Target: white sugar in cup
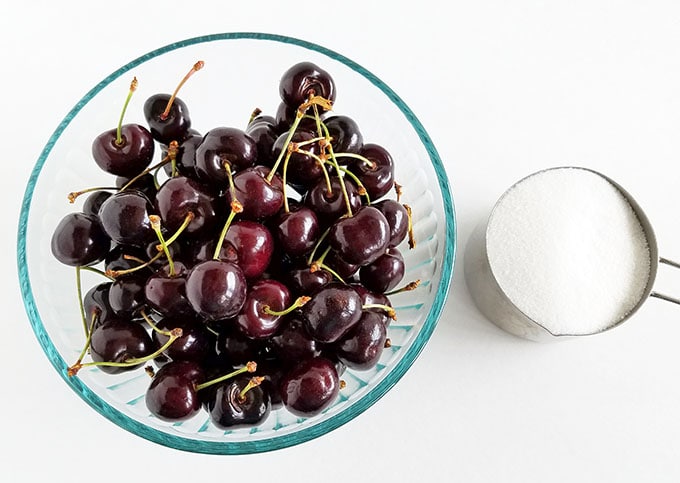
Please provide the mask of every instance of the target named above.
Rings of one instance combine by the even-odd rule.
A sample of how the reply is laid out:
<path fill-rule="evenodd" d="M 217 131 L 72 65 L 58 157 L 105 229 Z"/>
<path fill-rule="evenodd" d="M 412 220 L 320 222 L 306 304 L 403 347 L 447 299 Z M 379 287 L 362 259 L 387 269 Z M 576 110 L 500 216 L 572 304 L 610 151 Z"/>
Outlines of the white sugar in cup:
<path fill-rule="evenodd" d="M 650 295 L 676 301 L 652 292 L 659 260 L 656 240 L 651 224 L 635 200 L 619 185 L 609 178 L 590 169 L 575 167 L 558 167 L 537 172 L 521 180 L 505 192 L 495 205 L 487 221 L 478 227 L 471 237 L 466 250 L 465 272 L 466 282 L 475 303 L 487 318 L 506 331 L 531 340 L 542 341 L 601 333 L 618 325 L 632 316 Z"/>

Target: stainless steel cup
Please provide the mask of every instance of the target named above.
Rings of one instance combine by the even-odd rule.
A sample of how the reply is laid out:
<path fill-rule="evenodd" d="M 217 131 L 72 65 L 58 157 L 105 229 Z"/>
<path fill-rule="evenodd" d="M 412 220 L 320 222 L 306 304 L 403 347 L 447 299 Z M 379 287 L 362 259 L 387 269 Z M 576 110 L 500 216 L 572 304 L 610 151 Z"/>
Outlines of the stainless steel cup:
<path fill-rule="evenodd" d="M 543 326 L 540 320 L 535 320 L 526 315 L 507 295 L 494 273 L 488 257 L 487 244 L 487 235 L 497 209 L 503 198 L 510 190 L 530 177 L 544 172 L 540 171 L 521 180 L 508 190 L 495 204 L 488 218 L 474 230 L 468 242 L 465 253 L 465 277 L 468 288 L 476 305 L 485 317 L 504 330 L 519 337 L 541 342 L 582 336 L 587 334 L 552 333 Z M 680 304 L 678 299 L 652 291 L 657 272 L 660 262 L 680 269 L 680 264 L 659 257 L 656 237 L 653 228 L 641 207 L 625 189 L 608 177 L 591 169 L 576 167 L 558 167 L 553 169 L 583 169 L 602 177 L 618 189 L 631 206 L 641 225 L 648 244 L 650 259 L 649 270 L 644 292 L 633 308 L 626 313 L 624 317 L 614 322 L 601 332 L 609 330 L 619 325 L 634 315 L 649 297 L 656 297 L 673 303 Z"/>

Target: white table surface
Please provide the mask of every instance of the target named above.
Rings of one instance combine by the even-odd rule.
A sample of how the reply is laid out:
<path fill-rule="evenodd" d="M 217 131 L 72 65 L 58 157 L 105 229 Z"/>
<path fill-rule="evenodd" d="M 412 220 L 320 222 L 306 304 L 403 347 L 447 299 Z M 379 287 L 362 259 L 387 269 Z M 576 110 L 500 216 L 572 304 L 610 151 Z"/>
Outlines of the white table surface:
<path fill-rule="evenodd" d="M 0 450 L 0 480 L 10 482 L 135 481 L 275 481 L 648 482 L 680 482 L 680 307 L 652 299 L 625 325 L 599 336 L 540 345 L 510 336 L 481 317 L 467 291 L 462 269 L 468 237 L 503 191 L 520 178 L 539 169 L 560 165 L 579 165 L 599 170 L 625 186 L 643 207 L 655 227 L 662 256 L 680 259 L 680 9 L 678 1 L 552 1 L 356 2 L 201 2 L 150 2 L 119 0 L 112 2 L 4 2 L 0 16 L 1 155 L 4 171 L 0 179 L 5 235 L 0 242 L 4 270 Z M 416 113 L 437 146 L 451 180 L 458 219 L 458 251 L 451 293 L 433 337 L 413 366 L 393 390 L 357 419 L 318 439 L 289 449 L 251 456 L 219 457 L 177 452 L 134 436 L 95 413 L 62 382 L 40 349 L 24 311 L 16 275 L 16 225 L 25 184 L 40 151 L 59 121 L 86 91 L 120 65 L 156 47 L 192 36 L 227 31 L 263 31 L 303 38 L 338 51 L 372 71 L 393 88 Z M 663 268 L 657 280 L 657 289 L 680 297 L 680 271 Z"/>

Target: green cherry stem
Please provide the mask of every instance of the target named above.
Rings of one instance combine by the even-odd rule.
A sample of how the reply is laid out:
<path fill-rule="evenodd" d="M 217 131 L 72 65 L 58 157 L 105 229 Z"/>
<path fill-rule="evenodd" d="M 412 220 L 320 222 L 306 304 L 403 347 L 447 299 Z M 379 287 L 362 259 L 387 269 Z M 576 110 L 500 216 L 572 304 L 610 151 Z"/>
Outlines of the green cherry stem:
<path fill-rule="evenodd" d="M 307 265 L 311 265 L 314 260 L 315 255 L 318 249 L 321 245 L 324 240 L 328 235 L 330 231 L 330 227 L 323 232 L 317 241 L 312 251 L 309 256 L 307 261 Z"/>
<path fill-rule="evenodd" d="M 396 320 L 396 312 L 394 308 L 387 305 L 381 304 L 366 304 L 362 306 L 363 311 L 364 310 L 371 309 L 380 309 L 385 311 L 388 317 L 389 317 L 394 320 Z"/>
<path fill-rule="evenodd" d="M 128 182 L 119 189 L 119 191 L 123 191 L 132 185 L 132 184 L 143 176 L 165 165 L 175 159 L 177 152 L 179 148 L 179 143 L 173 140 L 169 143 L 168 147 L 168 151 L 165 157 L 158 163 L 154 165 L 147 168 L 137 175 L 129 180 Z"/>
<path fill-rule="evenodd" d="M 84 194 L 96 191 L 117 191 L 120 189 L 117 187 L 111 187 L 101 186 L 99 187 L 93 187 L 85 189 L 78 191 L 70 192 L 67 196 L 69 203 L 73 204 L 78 197 Z"/>
<path fill-rule="evenodd" d="M 114 278 L 104 271 L 101 270 L 90 266 L 80 266 L 81 270 L 83 270 L 101 275 L 113 281 L 115 279 Z"/>
<path fill-rule="evenodd" d="M 170 245 L 175 242 L 180 235 L 187 227 L 195 217 L 194 212 L 188 211 L 183 222 L 174 234 L 169 238 L 165 240 L 166 245 Z M 155 247 L 159 251 L 164 250 L 160 244 Z"/>
<path fill-rule="evenodd" d="M 168 275 L 172 278 L 175 274 L 175 268 L 173 260 L 168 248 L 167 244 L 162 233 L 161 226 L 161 218 L 157 215 L 149 215 L 149 219 L 151 223 L 151 226 L 158 238 L 163 251 L 168 261 L 169 266 L 169 270 Z"/>
<path fill-rule="evenodd" d="M 110 269 L 106 271 L 106 276 L 114 279 L 122 275 L 129 274 L 148 267 L 153 263 L 161 258 L 165 254 L 162 250 L 149 260 L 145 262 L 144 261 L 133 256 L 127 255 L 123 255 L 123 258 L 136 261 L 141 264 L 128 269 L 120 270 L 110 270 Z"/>
<path fill-rule="evenodd" d="M 257 365 L 254 361 L 250 361 L 244 366 L 234 371 L 219 377 L 202 383 L 195 386 L 195 390 L 198 391 L 242 374 L 247 372 L 252 373 L 257 370 Z"/>
<path fill-rule="evenodd" d="M 296 309 L 306 304 L 312 298 L 308 296 L 300 296 L 287 308 L 281 311 L 276 311 L 271 309 L 269 305 L 265 305 L 261 308 L 263 312 L 269 315 L 281 317 L 290 313 Z"/>
<path fill-rule="evenodd" d="M 354 153 L 344 152 L 339 153 L 335 153 L 336 158 L 352 158 L 360 160 L 366 164 L 367 164 L 370 169 L 376 169 L 376 163 L 365 157 L 361 155 Z"/>
<path fill-rule="evenodd" d="M 121 113 L 119 119 L 116 132 L 116 136 L 115 145 L 119 146 L 123 145 L 122 132 L 122 125 L 125 114 L 130 101 L 133 94 L 137 88 L 138 84 L 137 78 L 133 76 L 133 79 L 130 85 L 129 91 L 127 96 Z"/>
<path fill-rule="evenodd" d="M 170 337 L 172 336 L 172 331 L 170 330 L 166 330 L 160 329 L 152 319 L 147 315 L 145 310 L 143 308 L 140 312 L 140 313 L 145 321 L 152 329 L 153 330 L 158 333 L 165 336 Z"/>
<path fill-rule="evenodd" d="M 197 61 L 190 70 L 184 77 L 177 86 L 175 90 L 169 99 L 164 112 L 160 115 L 160 119 L 163 121 L 167 119 L 170 113 L 171 108 L 178 93 L 181 88 L 184 84 L 194 73 L 203 68 L 205 62 L 201 61 Z"/>
<path fill-rule="evenodd" d="M 74 376 L 83 367 L 97 366 L 120 367 L 130 367 L 138 365 L 154 359 L 159 356 L 171 346 L 177 338 L 182 336 L 182 328 L 175 328 L 170 331 L 169 340 L 154 352 L 146 356 L 138 358 L 131 358 L 122 362 L 106 361 L 93 361 L 85 363 L 77 363 L 68 368 L 68 372 L 69 377 Z"/>
<path fill-rule="evenodd" d="M 410 249 L 415 248 L 416 242 L 413 228 L 412 215 L 412 210 L 410 206 L 404 203 L 403 205 L 407 213 L 407 219 L 408 223 L 407 224 L 408 244 Z"/>
<path fill-rule="evenodd" d="M 358 177 L 348 169 L 343 166 L 338 166 L 342 172 L 348 176 L 354 181 L 357 186 L 359 195 L 366 197 L 366 204 L 370 206 L 371 202 L 370 197 L 365 187 Z M 331 161 L 326 160 L 326 163 L 335 166 Z"/>
<path fill-rule="evenodd" d="M 351 205 L 345 184 L 345 180 L 340 167 L 333 150 L 332 144 L 327 140 L 326 145 L 333 165 L 336 169 L 343 195 L 346 204 L 347 212 L 347 216 L 352 218 L 353 214 Z"/>
<path fill-rule="evenodd" d="M 236 214 L 242 212 L 243 208 L 237 200 L 233 200 L 231 210 L 226 220 L 217 242 L 213 256 L 213 260 L 218 260 L 227 232 Z"/>
<path fill-rule="evenodd" d="M 400 293 L 414 290 L 420 285 L 421 281 L 422 280 L 418 279 L 414 281 L 413 281 L 402 287 L 393 290 L 389 292 L 384 293 L 385 296 L 391 296 Z"/>
<path fill-rule="evenodd" d="M 84 330 L 86 335 L 88 334 L 88 329 L 83 299 L 82 289 L 81 270 L 81 266 L 76 266 L 76 279 L 77 297 L 78 297 L 80 313 Z"/>
<path fill-rule="evenodd" d="M 246 395 L 248 391 L 255 387 L 259 386 L 265 379 L 263 376 L 256 376 L 251 378 L 244 388 L 240 392 L 238 398 L 239 402 L 244 402 L 246 399 Z"/>

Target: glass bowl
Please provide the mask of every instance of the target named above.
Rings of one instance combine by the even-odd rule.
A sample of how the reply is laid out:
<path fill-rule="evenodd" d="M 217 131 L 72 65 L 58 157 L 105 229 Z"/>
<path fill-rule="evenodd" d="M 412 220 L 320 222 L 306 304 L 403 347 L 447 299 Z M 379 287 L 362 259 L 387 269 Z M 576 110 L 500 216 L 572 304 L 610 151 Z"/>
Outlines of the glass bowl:
<path fill-rule="evenodd" d="M 447 176 L 435 146 L 416 116 L 392 89 L 365 68 L 329 49 L 295 38 L 259 33 L 224 33 L 188 39 L 159 48 L 125 64 L 92 88 L 65 117 L 51 136 L 35 165 L 25 192 L 18 231 L 18 264 L 22 293 L 28 317 L 39 342 L 58 374 L 91 407 L 124 429 L 162 445 L 186 451 L 215 454 L 242 454 L 269 451 L 308 441 L 343 425 L 370 407 L 400 379 L 416 359 L 433 332 L 447 296 L 453 268 L 456 243 L 454 209 Z M 411 205 L 416 247 L 402 249 L 406 267 L 404 281 L 421 280 L 418 289 L 391 297 L 398 318 L 387 328 L 391 346 L 385 349 L 377 366 L 367 371 L 347 370 L 342 377 L 345 385 L 336 401 L 320 415 L 302 419 L 283 409 L 275 410 L 263 424 L 253 428 L 222 431 L 210 424 L 206 411 L 183 423 L 167 423 L 151 416 L 143 399 L 150 377 L 141 369 L 116 375 L 107 374 L 94 367 L 82 369 L 76 376 L 68 377 L 67 369 L 78 357 L 85 342 L 77 295 L 75 269 L 58 262 L 51 253 L 50 238 L 63 215 L 81 209 L 83 196 L 70 205 L 66 194 L 81 188 L 110 184 L 111 176 L 97 167 L 90 154 L 91 141 L 100 133 L 115 126 L 133 75 L 140 81 L 126 114 L 125 122 L 145 124 L 141 107 L 146 98 L 158 92 L 171 92 L 183 74 L 200 58 L 206 66 L 184 85 L 180 96 L 190 107 L 193 125 L 200 133 L 217 126 L 236 126 L 244 129 L 255 106 L 273 116 L 279 104 L 278 81 L 287 68 L 300 61 L 312 61 L 331 74 L 338 89 L 333 111 L 352 117 L 360 126 L 365 142 L 374 142 L 387 148 L 395 160 L 395 180 L 403 186 L 402 202 Z M 102 281 L 99 274 L 81 270 L 82 290 Z"/>

